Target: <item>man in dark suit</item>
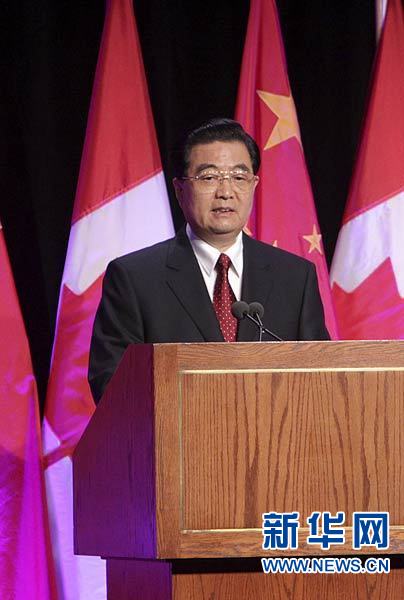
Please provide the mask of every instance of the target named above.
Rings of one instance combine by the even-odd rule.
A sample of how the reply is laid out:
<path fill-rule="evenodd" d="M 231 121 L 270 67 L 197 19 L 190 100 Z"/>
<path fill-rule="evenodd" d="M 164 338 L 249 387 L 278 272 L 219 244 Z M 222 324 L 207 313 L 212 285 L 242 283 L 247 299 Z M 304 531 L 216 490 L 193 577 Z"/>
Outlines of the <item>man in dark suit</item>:
<path fill-rule="evenodd" d="M 242 233 L 251 211 L 260 161 L 259 150 L 254 140 L 235 122 L 228 119 L 213 119 L 190 133 L 184 146 L 181 176 L 174 180 L 176 195 L 188 224 L 174 238 L 112 261 L 105 274 L 102 297 L 95 320 L 90 354 L 89 381 L 96 403 L 116 368 L 127 346 L 131 343 L 248 341 L 258 340 L 258 327 L 246 320 L 232 324 L 228 306 L 223 311 L 219 304 L 241 299 L 247 303 L 260 302 L 264 308 L 264 325 L 284 340 L 319 340 L 328 339 L 314 265 L 309 261 L 255 240 Z M 217 271 L 224 255 L 227 266 L 223 272 Z"/>

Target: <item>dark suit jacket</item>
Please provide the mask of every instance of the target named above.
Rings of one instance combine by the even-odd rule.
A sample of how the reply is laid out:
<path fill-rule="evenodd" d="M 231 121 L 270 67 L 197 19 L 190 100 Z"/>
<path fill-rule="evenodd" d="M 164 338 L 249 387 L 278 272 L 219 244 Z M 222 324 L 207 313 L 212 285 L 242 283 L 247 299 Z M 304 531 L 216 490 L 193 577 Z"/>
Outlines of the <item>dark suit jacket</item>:
<path fill-rule="evenodd" d="M 127 346 L 132 343 L 187 342 L 224 342 L 223 337 L 197 261 L 184 228 L 174 238 L 116 259 L 109 264 L 104 278 L 102 298 L 95 319 L 90 353 L 89 380 L 95 401 L 99 400 L 107 383 L 114 372 Z M 284 340 L 320 340 L 329 339 L 324 321 L 323 308 L 319 294 L 316 273 L 313 263 L 289 253 L 252 239 L 244 234 L 243 243 L 243 275 L 241 299 L 248 303 L 259 302 L 264 306 L 265 312 L 263 319 L 264 325 Z M 237 341 L 258 341 L 258 327 L 244 319 L 239 325 Z"/>

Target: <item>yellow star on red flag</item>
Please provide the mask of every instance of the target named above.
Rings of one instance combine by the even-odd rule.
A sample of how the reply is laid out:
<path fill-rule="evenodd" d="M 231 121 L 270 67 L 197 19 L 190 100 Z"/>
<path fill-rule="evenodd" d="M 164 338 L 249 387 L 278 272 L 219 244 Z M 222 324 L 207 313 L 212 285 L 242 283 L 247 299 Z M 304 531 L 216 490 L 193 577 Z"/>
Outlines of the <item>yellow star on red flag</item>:
<path fill-rule="evenodd" d="M 260 90 L 256 90 L 259 97 L 278 118 L 276 123 L 265 145 L 264 150 L 268 149 L 294 137 L 301 143 L 300 131 L 297 119 L 294 101 L 291 95 L 287 96 L 275 94 Z"/>
<path fill-rule="evenodd" d="M 312 234 L 308 235 L 302 235 L 303 239 L 310 243 L 309 251 L 308 249 L 309 254 L 315 250 L 317 250 L 321 255 L 323 254 L 321 246 L 321 243 L 322 235 L 318 232 L 315 224 L 313 224 Z"/>

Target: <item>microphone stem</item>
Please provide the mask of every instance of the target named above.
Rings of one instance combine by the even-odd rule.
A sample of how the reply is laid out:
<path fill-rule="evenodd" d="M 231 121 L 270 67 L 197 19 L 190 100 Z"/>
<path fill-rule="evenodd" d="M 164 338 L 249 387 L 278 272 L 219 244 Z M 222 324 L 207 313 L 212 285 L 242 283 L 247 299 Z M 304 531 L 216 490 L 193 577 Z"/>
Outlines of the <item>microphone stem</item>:
<path fill-rule="evenodd" d="M 259 324 L 260 329 L 259 334 L 259 340 L 261 343 L 262 339 L 263 331 L 264 327 L 260 316 L 257 311 L 255 316 Z"/>
<path fill-rule="evenodd" d="M 257 325 L 260 329 L 260 340 L 258 341 L 262 341 L 262 333 L 266 333 L 272 337 L 277 341 L 283 341 L 281 338 L 271 331 L 265 327 L 264 327 L 260 318 L 259 315 L 256 315 L 257 319 L 253 317 L 247 313 L 245 316 Z"/>

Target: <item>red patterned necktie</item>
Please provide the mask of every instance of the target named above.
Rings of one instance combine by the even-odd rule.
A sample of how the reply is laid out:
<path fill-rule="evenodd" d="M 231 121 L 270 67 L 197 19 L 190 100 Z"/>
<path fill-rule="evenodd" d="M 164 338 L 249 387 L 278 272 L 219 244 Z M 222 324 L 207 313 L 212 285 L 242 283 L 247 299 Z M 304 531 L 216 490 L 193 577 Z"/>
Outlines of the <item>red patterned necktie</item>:
<path fill-rule="evenodd" d="M 221 253 L 216 264 L 217 275 L 213 295 L 213 301 L 214 307 L 220 326 L 224 338 L 226 342 L 235 342 L 237 331 L 237 319 L 231 314 L 231 306 L 235 300 L 235 297 L 228 280 L 228 272 L 231 262 L 230 258 L 225 254 Z"/>

